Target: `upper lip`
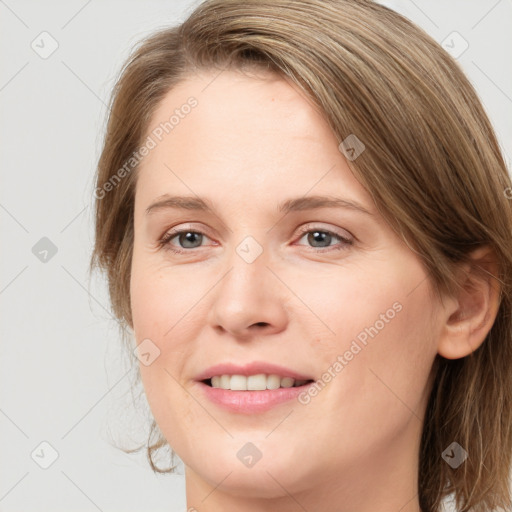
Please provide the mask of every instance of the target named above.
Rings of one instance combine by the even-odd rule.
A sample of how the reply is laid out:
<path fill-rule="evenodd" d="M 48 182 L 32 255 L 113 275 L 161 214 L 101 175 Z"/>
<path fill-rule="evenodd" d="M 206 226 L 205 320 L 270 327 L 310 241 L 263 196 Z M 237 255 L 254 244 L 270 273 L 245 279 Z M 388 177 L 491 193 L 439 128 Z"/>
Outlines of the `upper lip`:
<path fill-rule="evenodd" d="M 222 363 L 210 367 L 201 373 L 196 378 L 196 380 L 200 381 L 209 379 L 214 376 L 229 375 L 244 375 L 246 376 L 260 374 L 273 374 L 278 375 L 281 377 L 289 377 L 298 380 L 313 380 L 313 377 L 305 375 L 291 369 L 281 366 L 265 362 L 255 361 L 244 365 L 240 365 L 232 363 Z"/>

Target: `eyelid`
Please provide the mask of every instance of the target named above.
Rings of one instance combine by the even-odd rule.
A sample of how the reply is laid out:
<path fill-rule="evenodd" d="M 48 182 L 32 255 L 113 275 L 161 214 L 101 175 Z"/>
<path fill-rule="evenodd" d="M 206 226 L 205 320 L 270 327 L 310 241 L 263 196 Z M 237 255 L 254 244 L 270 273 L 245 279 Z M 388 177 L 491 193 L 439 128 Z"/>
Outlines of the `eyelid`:
<path fill-rule="evenodd" d="M 357 239 L 348 231 L 346 229 L 338 228 L 323 227 L 314 222 L 311 222 L 304 225 L 299 228 L 301 235 L 308 232 L 317 230 L 315 231 L 327 232 L 331 234 L 335 235 L 343 239 L 354 241 Z M 343 233 L 339 231 L 343 231 Z"/>

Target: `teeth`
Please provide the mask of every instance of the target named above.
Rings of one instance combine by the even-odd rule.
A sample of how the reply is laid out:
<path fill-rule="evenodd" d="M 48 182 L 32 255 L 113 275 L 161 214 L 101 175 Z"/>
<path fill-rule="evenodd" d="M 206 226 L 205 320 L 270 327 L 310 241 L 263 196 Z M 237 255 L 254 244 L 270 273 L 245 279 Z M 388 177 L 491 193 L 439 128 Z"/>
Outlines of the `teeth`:
<path fill-rule="evenodd" d="M 288 377 L 281 377 L 278 375 L 273 374 L 269 375 L 263 374 L 259 374 L 248 376 L 238 375 L 227 375 L 215 376 L 211 378 L 212 387 L 230 390 L 260 390 L 284 388 L 296 387 L 305 384 L 308 380 L 298 380 Z"/>

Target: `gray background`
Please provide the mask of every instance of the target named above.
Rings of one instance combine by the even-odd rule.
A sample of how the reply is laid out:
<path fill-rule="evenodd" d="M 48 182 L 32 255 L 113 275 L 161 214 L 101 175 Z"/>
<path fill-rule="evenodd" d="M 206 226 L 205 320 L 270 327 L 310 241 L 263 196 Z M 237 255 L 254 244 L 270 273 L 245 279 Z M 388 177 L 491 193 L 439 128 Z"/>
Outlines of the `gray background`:
<path fill-rule="evenodd" d="M 98 276 L 88 280 L 87 267 L 93 240 L 92 221 L 93 173 L 100 151 L 109 94 L 119 70 L 134 43 L 155 29 L 183 20 L 199 1 L 74 0 L 65 2 L 50 1 L 0 0 L 0 109 L 1 171 L 0 222 L 2 241 L 2 262 L 0 268 L 1 345 L 0 355 L 0 511 L 175 511 L 186 510 L 184 477 L 153 475 L 143 455 L 126 455 L 111 445 L 115 439 L 132 446 L 146 437 L 147 404 L 142 400 L 137 408 L 131 406 L 129 362 L 121 353 L 117 326 L 111 314 L 104 281 Z M 457 58 L 477 90 L 497 132 L 509 166 L 512 149 L 512 0 L 432 1 L 393 0 L 382 2 L 409 17 L 440 42 L 445 40 L 460 52 L 464 43 L 450 34 L 457 31 L 470 46 Z M 46 470 L 39 466 L 51 463 L 54 449 L 59 456 Z M 47 57 L 54 44 L 59 47 Z"/>

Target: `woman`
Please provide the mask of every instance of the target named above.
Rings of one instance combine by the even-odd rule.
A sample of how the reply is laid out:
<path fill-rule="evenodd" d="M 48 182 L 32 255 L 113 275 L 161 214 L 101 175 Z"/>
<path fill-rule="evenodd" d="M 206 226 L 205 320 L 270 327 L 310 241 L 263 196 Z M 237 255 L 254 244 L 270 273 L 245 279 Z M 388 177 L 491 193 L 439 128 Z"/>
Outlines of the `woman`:
<path fill-rule="evenodd" d="M 140 374 L 159 438 L 147 448 L 152 468 L 154 452 L 168 444 L 185 464 L 187 507 L 200 511 L 311 510 L 431 512 L 441 510 L 442 498 L 454 494 L 457 511 L 496 510 L 510 505 L 512 363 L 512 243 L 511 183 L 492 128 L 473 89 L 453 59 L 434 40 L 402 16 L 374 2 L 349 0 L 254 1 L 210 0 L 201 4 L 182 25 L 161 31 L 144 41 L 127 63 L 116 86 L 97 177 L 96 198 L 96 243 L 91 263 L 106 270 L 113 308 L 140 362 Z"/>

